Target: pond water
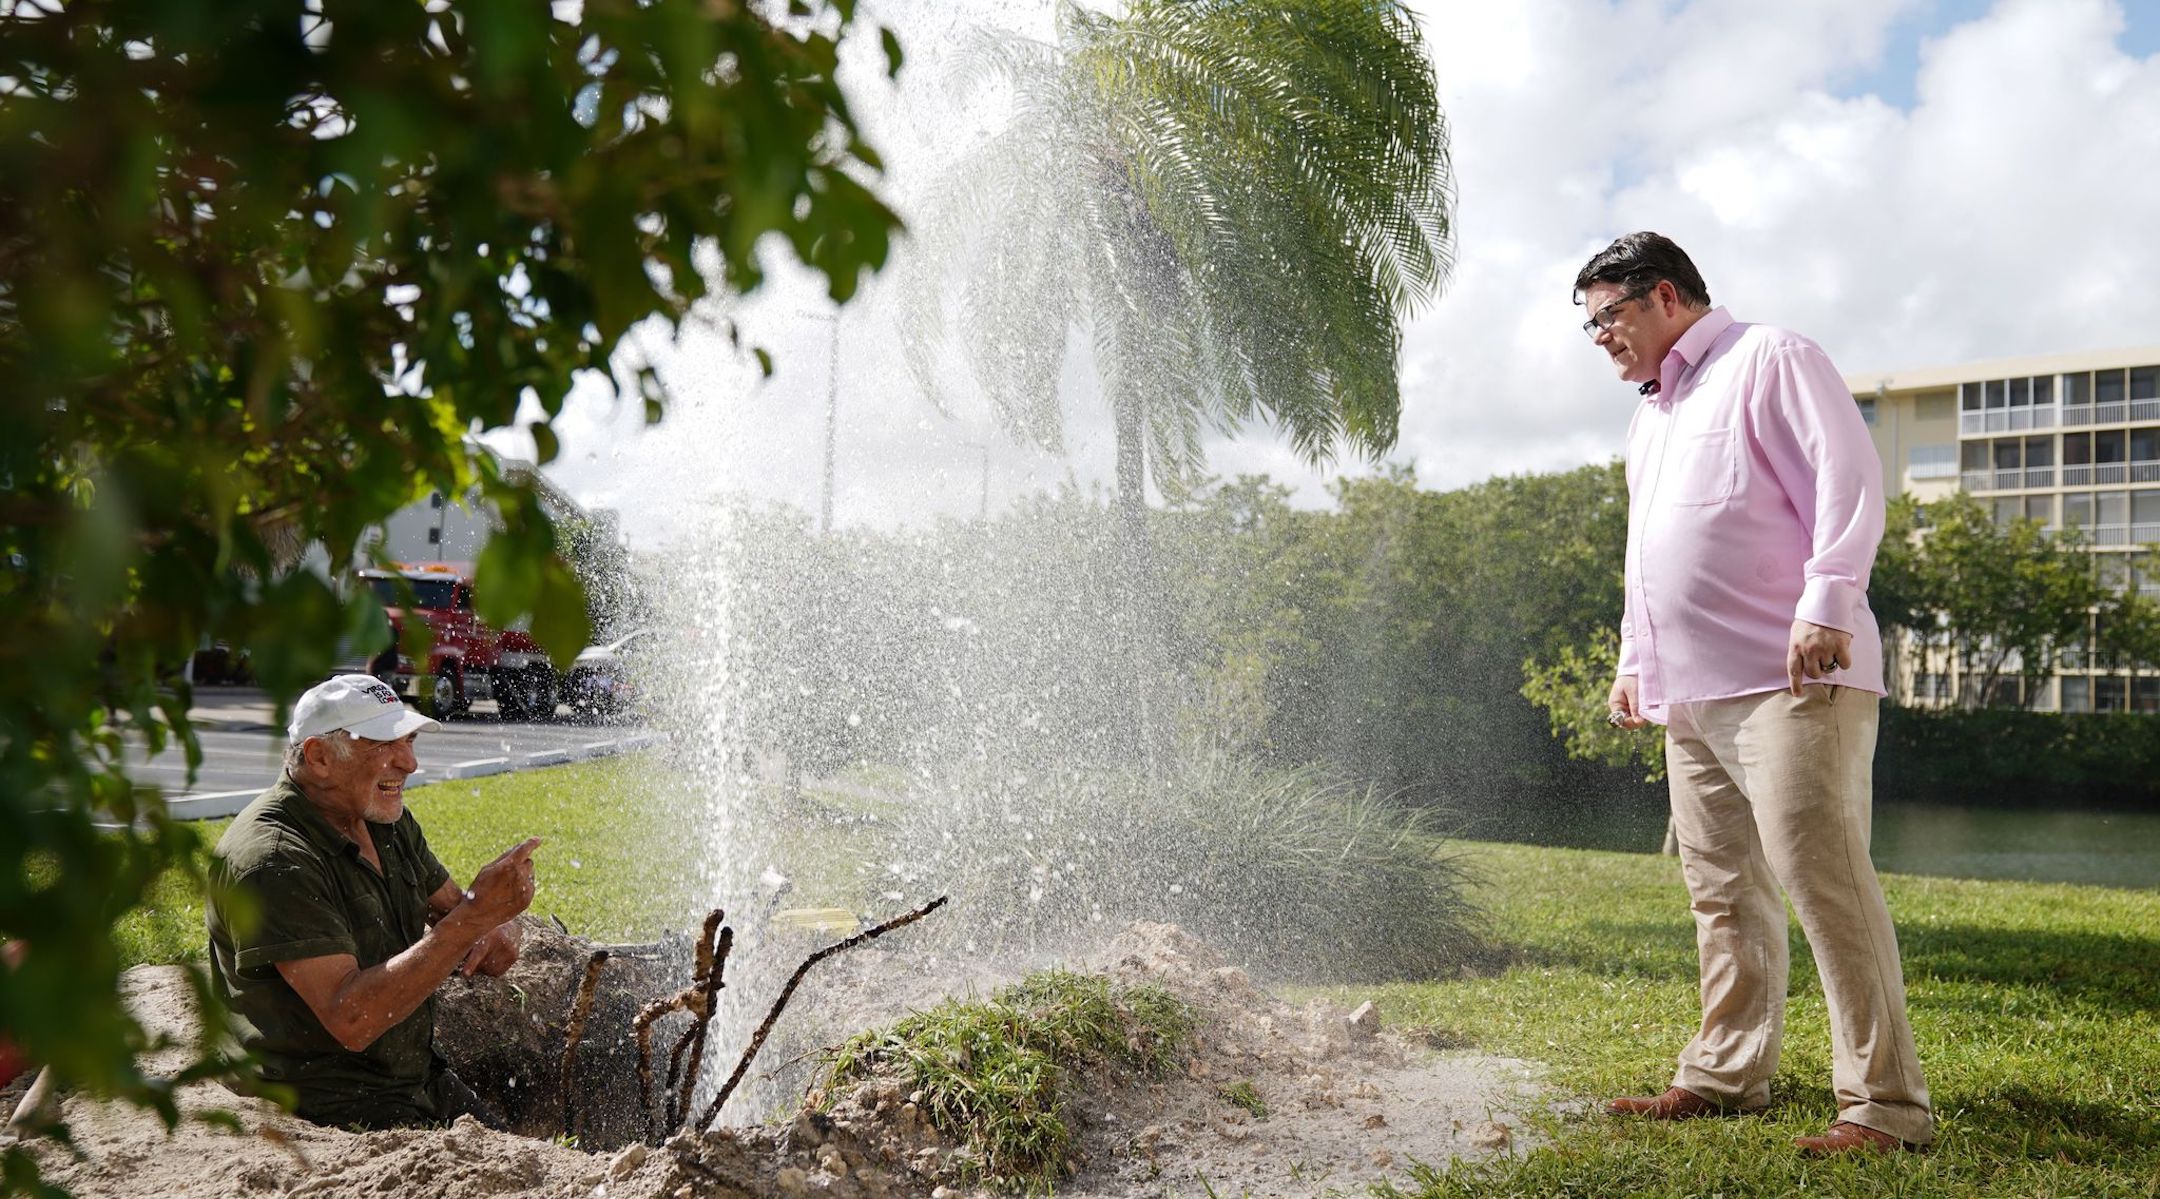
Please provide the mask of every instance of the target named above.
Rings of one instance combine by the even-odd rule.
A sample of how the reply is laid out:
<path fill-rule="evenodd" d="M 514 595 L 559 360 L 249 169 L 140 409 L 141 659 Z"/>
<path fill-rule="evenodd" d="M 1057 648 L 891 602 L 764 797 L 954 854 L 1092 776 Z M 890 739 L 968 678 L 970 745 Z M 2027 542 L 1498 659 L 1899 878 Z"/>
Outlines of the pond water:
<path fill-rule="evenodd" d="M 2071 883 L 2138 888 L 2160 888 L 2160 813 L 2062 810 L 2040 811 L 1877 802 L 1871 854 L 1881 871 L 1952 877 Z M 1661 842 L 1666 814 L 1662 804 L 1630 803 L 1610 806 L 1587 804 L 1564 819 L 1540 821 L 1538 826 L 1509 828 L 1474 822 L 1467 835 L 1531 843 L 1639 852 L 1654 850 Z"/>

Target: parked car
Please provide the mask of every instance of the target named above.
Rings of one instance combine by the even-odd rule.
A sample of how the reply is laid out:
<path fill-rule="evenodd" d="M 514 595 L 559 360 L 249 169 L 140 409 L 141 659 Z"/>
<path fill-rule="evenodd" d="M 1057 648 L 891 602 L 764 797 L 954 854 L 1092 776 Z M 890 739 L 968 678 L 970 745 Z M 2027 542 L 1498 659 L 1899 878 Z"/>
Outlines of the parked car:
<path fill-rule="evenodd" d="M 595 718 L 620 716 L 637 704 L 644 694 L 643 668 L 658 639 L 655 629 L 638 629 L 607 643 L 588 647 L 577 656 L 565 678 L 562 690 L 564 702 L 580 715 Z"/>

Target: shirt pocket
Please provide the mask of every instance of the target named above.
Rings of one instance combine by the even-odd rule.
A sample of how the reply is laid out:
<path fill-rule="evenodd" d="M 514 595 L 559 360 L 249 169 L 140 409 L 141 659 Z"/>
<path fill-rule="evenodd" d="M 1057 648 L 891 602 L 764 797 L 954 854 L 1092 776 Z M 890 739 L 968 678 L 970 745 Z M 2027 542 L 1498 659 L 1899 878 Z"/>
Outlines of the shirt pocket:
<path fill-rule="evenodd" d="M 1736 429 L 1726 428 L 1682 435 L 1675 446 L 1670 497 L 1675 506 L 1704 506 L 1724 503 L 1732 496 L 1737 473 Z"/>

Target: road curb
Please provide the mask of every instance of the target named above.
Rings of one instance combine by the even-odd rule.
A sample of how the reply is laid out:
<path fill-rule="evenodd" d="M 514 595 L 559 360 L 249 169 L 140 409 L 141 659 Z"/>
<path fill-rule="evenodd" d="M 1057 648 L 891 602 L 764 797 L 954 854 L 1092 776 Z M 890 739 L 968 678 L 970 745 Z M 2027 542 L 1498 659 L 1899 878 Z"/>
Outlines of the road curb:
<path fill-rule="evenodd" d="M 569 764 L 607 757 L 659 745 L 667 739 L 665 734 L 645 732 L 571 748 L 543 751 L 511 757 L 485 758 L 456 763 L 438 772 L 423 770 L 408 778 L 407 791 L 437 783 L 465 780 L 547 766 Z M 181 797 L 167 802 L 167 812 L 173 819 L 191 821 L 223 818 L 235 815 L 264 790 L 260 788 Z"/>

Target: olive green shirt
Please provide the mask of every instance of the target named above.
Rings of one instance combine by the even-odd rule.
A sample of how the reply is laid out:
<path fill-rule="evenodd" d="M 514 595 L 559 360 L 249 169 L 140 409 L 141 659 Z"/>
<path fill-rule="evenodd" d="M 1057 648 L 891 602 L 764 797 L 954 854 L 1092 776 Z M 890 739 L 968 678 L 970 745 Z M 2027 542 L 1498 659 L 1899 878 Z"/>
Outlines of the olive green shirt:
<path fill-rule="evenodd" d="M 253 897 L 256 912 L 253 921 L 233 921 L 212 896 L 207 911 L 212 986 L 236 1018 L 242 1046 L 260 1061 L 264 1080 L 291 1087 L 298 1096 L 297 1114 L 319 1123 L 381 1127 L 438 1120 L 433 1084 L 440 1068 L 433 1052 L 434 998 L 358 1053 L 343 1048 L 277 970 L 275 963 L 342 954 L 354 955 L 361 970 L 378 966 L 419 941 L 428 927 L 428 898 L 450 879 L 408 809 L 394 825 L 367 824 L 382 868 L 380 873 L 363 858 L 357 844 L 332 827 L 287 775 L 243 810 L 218 841 L 212 867 L 214 877 Z"/>

